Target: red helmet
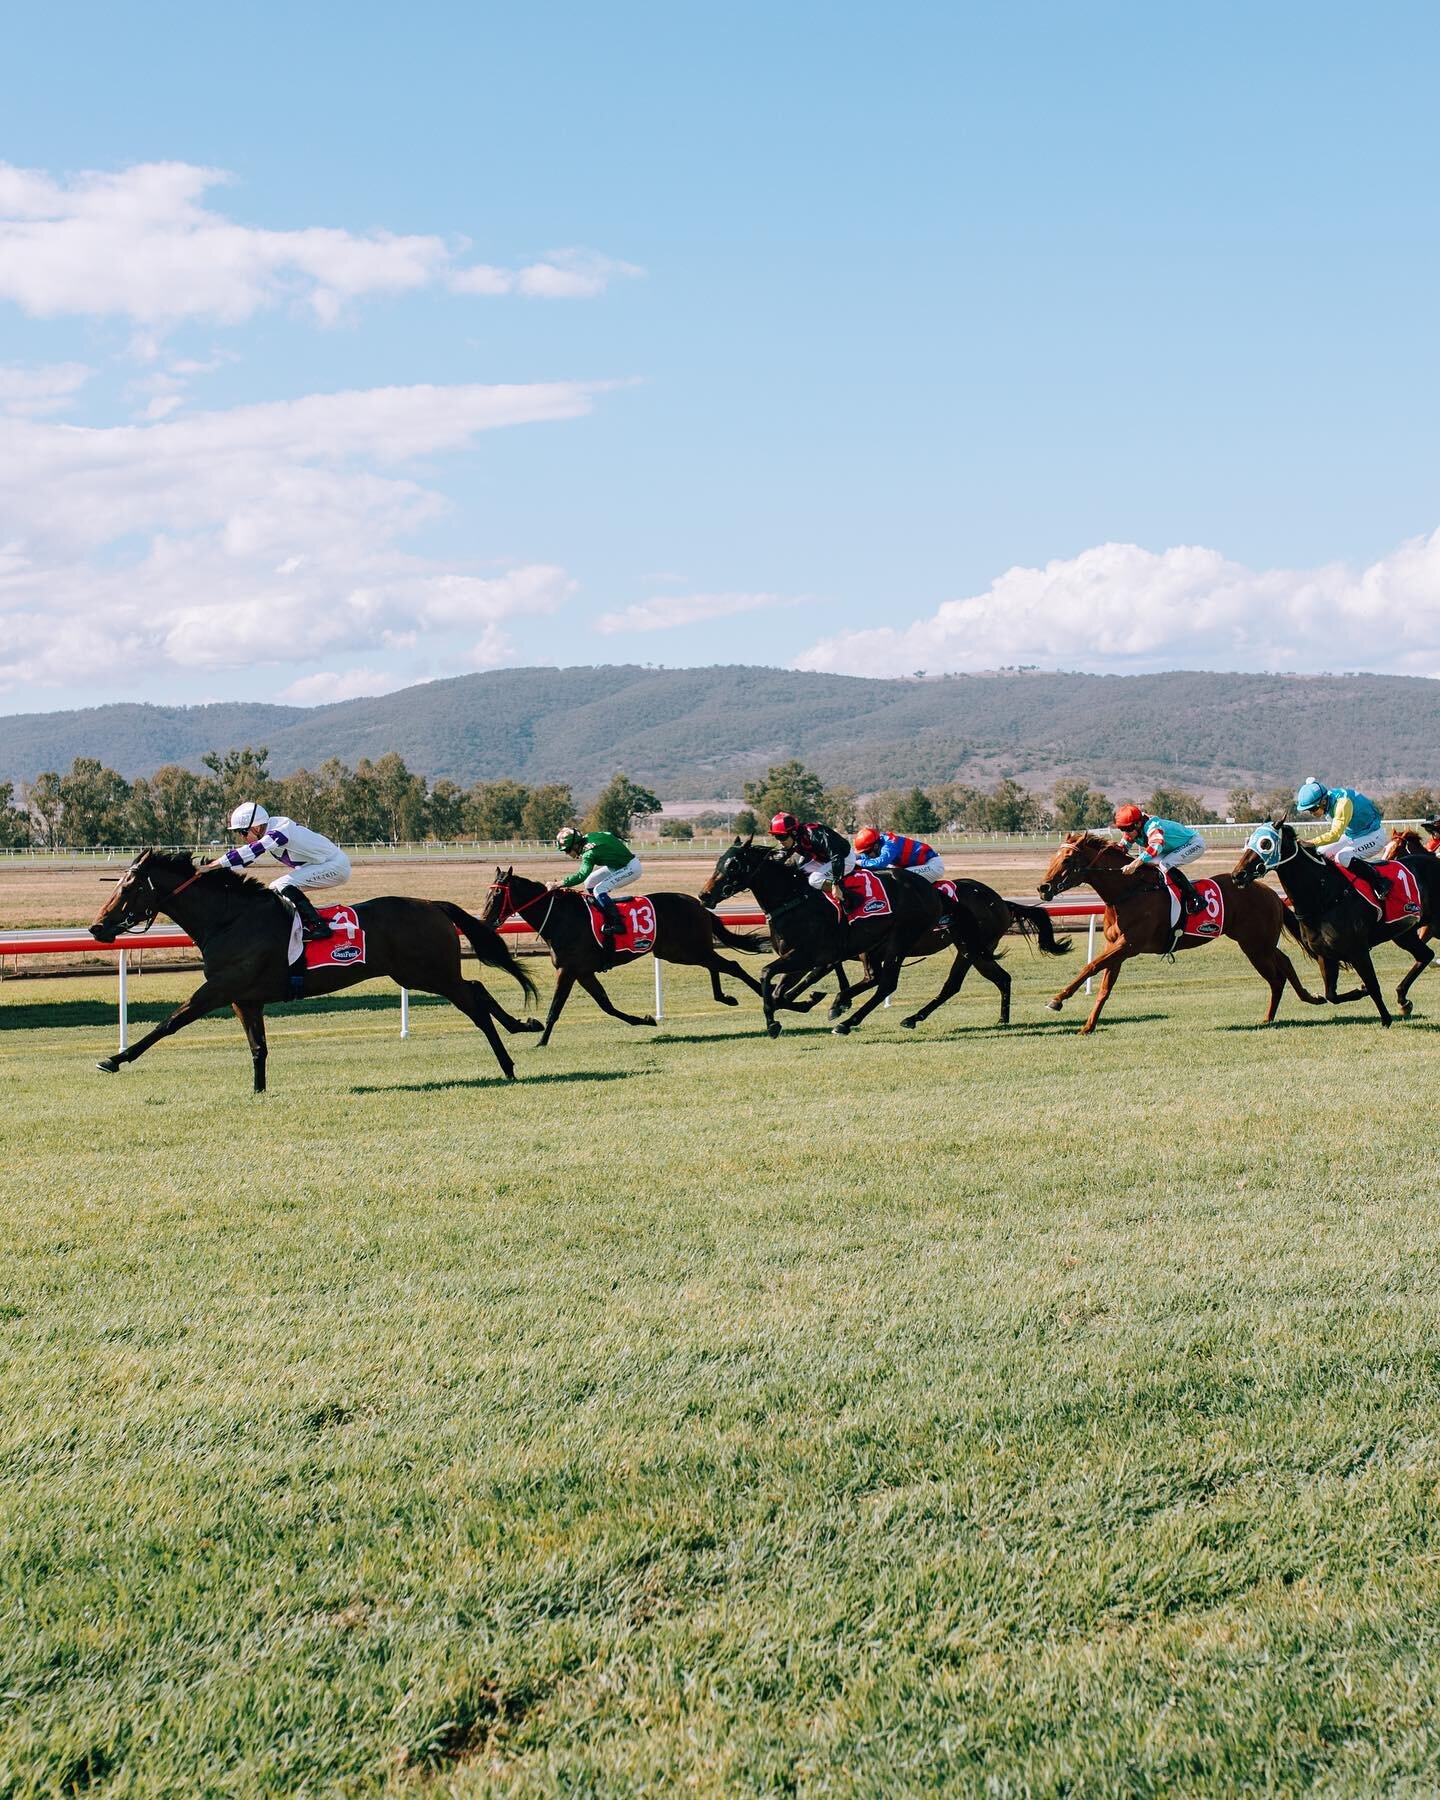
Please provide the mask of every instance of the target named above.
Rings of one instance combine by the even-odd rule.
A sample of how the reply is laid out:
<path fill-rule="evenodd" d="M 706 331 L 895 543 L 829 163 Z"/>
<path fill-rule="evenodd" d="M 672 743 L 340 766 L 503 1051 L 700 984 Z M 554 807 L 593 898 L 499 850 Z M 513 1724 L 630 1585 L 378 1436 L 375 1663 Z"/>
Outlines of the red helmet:
<path fill-rule="evenodd" d="M 787 812 L 780 812 L 773 816 L 770 825 L 770 834 L 777 837 L 792 835 L 798 830 L 798 820 L 794 814 Z"/>
<path fill-rule="evenodd" d="M 867 827 L 858 832 L 854 840 L 854 848 L 861 853 L 867 853 L 880 842 L 880 833 L 876 828 Z"/>
<path fill-rule="evenodd" d="M 1144 822 L 1145 815 L 1140 807 L 1134 804 L 1127 804 L 1118 808 L 1114 816 L 1114 825 L 1123 830 L 1139 828 Z"/>

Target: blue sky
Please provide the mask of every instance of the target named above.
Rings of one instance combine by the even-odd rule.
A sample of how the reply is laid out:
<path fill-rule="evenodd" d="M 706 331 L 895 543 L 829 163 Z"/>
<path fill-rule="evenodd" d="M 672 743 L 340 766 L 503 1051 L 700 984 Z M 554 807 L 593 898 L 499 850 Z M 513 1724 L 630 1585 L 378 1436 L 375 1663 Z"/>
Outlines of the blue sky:
<path fill-rule="evenodd" d="M 38 8 L 13 21 L 0 163 L 0 710 L 123 699 L 328 698 L 506 662 L 754 661 L 883 673 L 1028 662 L 1070 668 L 1374 668 L 1440 674 L 1440 547 L 1436 441 L 1440 12 L 1418 6 L 670 6 Z"/>

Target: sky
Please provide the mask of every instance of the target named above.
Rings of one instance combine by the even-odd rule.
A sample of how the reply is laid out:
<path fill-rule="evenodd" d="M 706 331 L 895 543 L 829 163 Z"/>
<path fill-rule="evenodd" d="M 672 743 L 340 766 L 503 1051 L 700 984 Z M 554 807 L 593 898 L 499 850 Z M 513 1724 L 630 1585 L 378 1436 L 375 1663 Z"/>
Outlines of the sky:
<path fill-rule="evenodd" d="M 135 3 L 28 8 L 10 15 L 0 146 L 0 711 L 242 698 L 318 703 L 506 664 L 754 662 L 870 675 L 1036 666 L 1118 672 L 1179 668 L 1440 672 L 1440 107 L 1440 10 L 1430 5 L 854 4 L 326 4 L 208 8 Z"/>

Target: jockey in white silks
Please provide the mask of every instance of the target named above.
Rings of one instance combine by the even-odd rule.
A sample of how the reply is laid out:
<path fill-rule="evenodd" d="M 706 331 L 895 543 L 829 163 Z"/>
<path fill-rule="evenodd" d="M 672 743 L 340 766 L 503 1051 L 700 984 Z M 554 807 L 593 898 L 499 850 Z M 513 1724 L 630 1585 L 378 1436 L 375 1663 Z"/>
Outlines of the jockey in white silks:
<path fill-rule="evenodd" d="M 305 890 L 340 885 L 350 879 L 351 865 L 346 853 L 329 839 L 285 817 L 271 815 L 257 802 L 242 802 L 230 815 L 229 830 L 244 833 L 245 841 L 223 853 L 212 866 L 241 871 L 268 854 L 285 866 L 285 873 L 268 885 L 298 913 L 306 942 L 331 937 L 331 928 L 317 913 Z"/>

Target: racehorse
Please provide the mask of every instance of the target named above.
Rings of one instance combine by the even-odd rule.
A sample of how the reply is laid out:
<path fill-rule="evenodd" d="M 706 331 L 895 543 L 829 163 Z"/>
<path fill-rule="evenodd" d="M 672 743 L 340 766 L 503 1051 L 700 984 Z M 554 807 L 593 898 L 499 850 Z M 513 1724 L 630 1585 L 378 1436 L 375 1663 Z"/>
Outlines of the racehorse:
<path fill-rule="evenodd" d="M 265 1092 L 267 1049 L 263 1007 L 292 998 L 288 956 L 292 911 L 270 890 L 231 871 L 197 866 L 190 855 L 146 849 L 132 863 L 89 930 L 97 942 L 110 943 L 124 931 L 147 928 L 159 913 L 170 918 L 195 941 L 203 962 L 204 980 L 184 1004 L 134 1045 L 100 1061 L 96 1067 L 110 1074 L 143 1055 L 153 1044 L 223 1006 L 230 1005 L 244 1028 L 252 1059 L 255 1094 Z M 478 983 L 461 978 L 458 931 L 465 934 L 480 961 L 514 978 L 528 1000 L 536 999 L 535 986 L 496 933 L 456 904 L 399 897 L 382 897 L 356 904 L 352 910 L 365 937 L 365 959 L 305 971 L 303 996 L 327 994 L 384 975 L 405 988 L 438 994 L 450 1001 L 484 1033 L 508 1081 L 515 1067 L 492 1023 L 497 1019 L 511 1032 L 540 1030 L 539 1021 L 514 1018 Z"/>
<path fill-rule="evenodd" d="M 1103 930 L 1107 946 L 1046 1004 L 1054 1012 L 1094 974 L 1102 975 L 1099 992 L 1080 1034 L 1093 1032 L 1123 963 L 1136 954 L 1162 954 L 1189 948 L 1209 940 L 1185 935 L 1176 940 L 1170 922 L 1170 895 L 1159 878 L 1148 871 L 1131 876 L 1124 871 L 1132 854 L 1119 844 L 1086 832 L 1068 834 L 1038 887 L 1042 900 L 1049 900 L 1079 884 L 1089 884 L 1105 903 Z M 1223 935 L 1233 938 L 1271 989 L 1264 1024 L 1274 1021 L 1287 981 L 1306 1004 L 1324 1004 L 1303 986 L 1290 960 L 1279 947 L 1284 909 L 1278 897 L 1265 887 L 1249 888 L 1224 875 L 1217 878 L 1225 909 Z"/>
<path fill-rule="evenodd" d="M 1421 871 L 1436 863 L 1436 852 L 1430 845 L 1440 842 L 1440 820 L 1424 820 L 1422 825 L 1432 834 L 1429 843 L 1415 828 L 1397 827 L 1392 829 L 1390 838 L 1378 861 L 1403 861 L 1422 880 Z M 1436 921 L 1427 916 L 1416 932 L 1422 943 L 1428 943 L 1433 939 Z"/>
<path fill-rule="evenodd" d="M 1069 936 L 1057 936 L 1050 917 L 1043 907 L 1010 901 L 986 884 L 971 878 L 958 878 L 949 883 L 956 895 L 949 928 L 934 931 L 917 945 L 911 955 L 918 959 L 954 946 L 955 956 L 944 984 L 935 997 L 899 1023 L 912 1030 L 958 993 L 972 966 L 989 980 L 1000 993 L 999 1025 L 1009 1024 L 1012 981 L 996 953 L 1000 938 L 1011 930 L 1035 943 L 1043 955 L 1066 955 L 1072 946 Z M 833 1021 L 845 1012 L 853 998 L 872 987 L 867 956 L 860 957 L 868 979 L 852 985 L 847 982 L 843 966 L 835 971 L 841 988 L 828 1014 Z"/>
<path fill-rule="evenodd" d="M 1396 989 L 1396 1001 L 1402 1017 L 1413 1011 L 1408 990 L 1435 955 L 1420 935 L 1420 926 L 1440 918 L 1440 863 L 1424 854 L 1404 863 L 1417 883 L 1422 911 L 1419 916 L 1388 923 L 1332 863 L 1299 838 L 1282 813 L 1253 831 L 1232 875 L 1242 889 L 1273 869 L 1291 902 L 1285 925 L 1321 967 L 1327 1002 L 1340 1004 L 1370 996 L 1385 1027 L 1391 1024 L 1370 953 L 1378 943 L 1393 942 L 1415 959 Z M 1361 988 L 1338 992 L 1339 965 L 1349 965 L 1361 979 Z"/>
<path fill-rule="evenodd" d="M 633 959 L 635 955 L 602 949 L 592 929 L 590 903 L 576 892 L 557 889 L 497 867 L 481 916 L 492 928 L 513 912 L 545 941 L 558 975 L 539 1045 L 545 1046 L 577 981 L 604 1012 L 628 1024 L 647 1026 L 657 1023 L 652 1015 L 630 1015 L 614 1006 L 597 976 Z M 765 939 L 732 932 L 692 896 L 674 891 L 645 895 L 654 909 L 654 956 L 662 961 L 704 967 L 710 975 L 714 1000 L 732 1007 L 740 1002 L 720 989 L 720 974 L 732 975 L 759 995 L 761 984 L 737 963 L 716 954 L 716 943 L 754 955 L 767 947 Z"/>
<path fill-rule="evenodd" d="M 853 916 L 843 923 L 835 907 L 810 885 L 807 875 L 779 857 L 771 846 L 755 847 L 752 838 L 737 838 L 721 855 L 700 894 L 701 903 L 710 908 L 748 888 L 766 915 L 770 938 L 780 953 L 761 973 L 765 1029 L 773 1039 L 781 1032 L 777 1009 L 807 1010 L 814 1000 L 798 1004 L 794 998 L 807 984 L 840 967 L 846 959 L 865 957 L 874 982 L 871 996 L 854 1015 L 832 1027 L 838 1036 L 850 1033 L 895 989 L 904 959 L 920 954 L 919 944 L 938 931 L 943 913 L 943 897 L 923 878 L 879 876 L 891 910 L 879 916 Z"/>

